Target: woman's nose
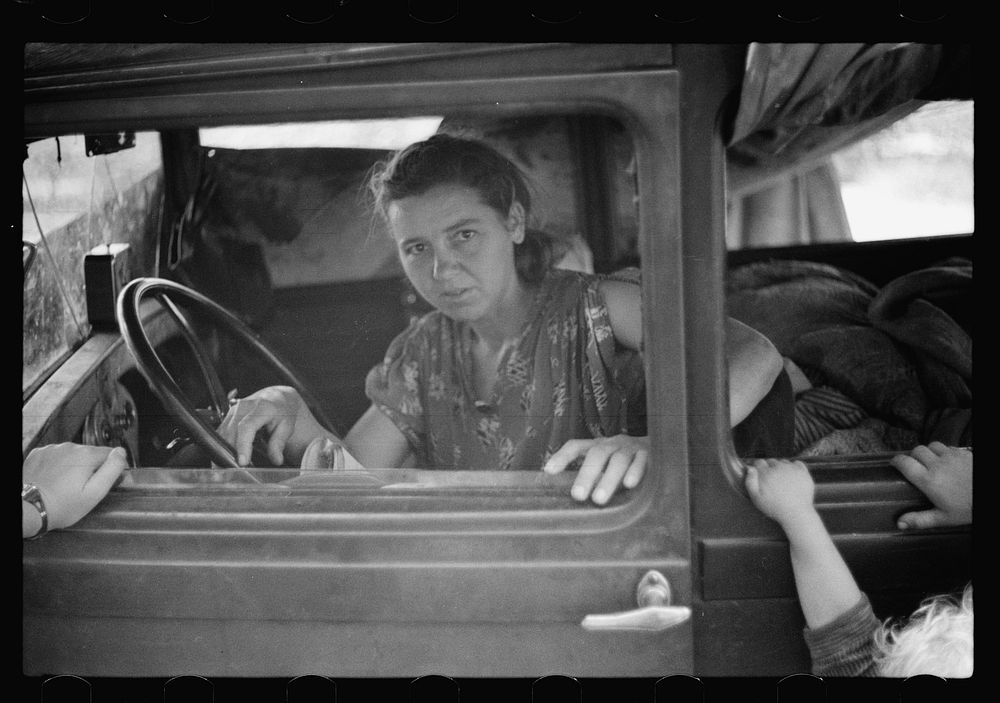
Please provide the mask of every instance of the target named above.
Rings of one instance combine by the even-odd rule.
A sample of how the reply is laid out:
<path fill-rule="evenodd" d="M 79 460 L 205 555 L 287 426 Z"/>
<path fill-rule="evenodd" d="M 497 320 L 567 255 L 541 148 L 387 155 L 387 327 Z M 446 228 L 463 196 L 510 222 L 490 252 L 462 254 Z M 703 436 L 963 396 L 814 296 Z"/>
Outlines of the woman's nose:
<path fill-rule="evenodd" d="M 435 251 L 433 269 L 433 277 L 436 279 L 442 279 L 451 275 L 458 267 L 457 260 L 454 253 L 446 248 Z"/>

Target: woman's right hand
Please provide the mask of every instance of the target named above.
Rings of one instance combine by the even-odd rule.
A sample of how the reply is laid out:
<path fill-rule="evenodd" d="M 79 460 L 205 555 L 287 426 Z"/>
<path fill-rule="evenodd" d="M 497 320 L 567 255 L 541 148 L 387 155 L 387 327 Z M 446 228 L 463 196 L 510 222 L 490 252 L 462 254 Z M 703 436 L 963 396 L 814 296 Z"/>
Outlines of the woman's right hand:
<path fill-rule="evenodd" d="M 266 431 L 268 457 L 278 466 L 288 463 L 299 463 L 308 444 L 317 437 L 330 435 L 317 421 L 297 391 L 290 386 L 270 386 L 262 389 L 244 398 L 238 399 L 230 408 L 218 429 L 220 436 L 236 449 L 238 465 L 245 466 L 249 463 L 255 437 L 260 430 Z"/>

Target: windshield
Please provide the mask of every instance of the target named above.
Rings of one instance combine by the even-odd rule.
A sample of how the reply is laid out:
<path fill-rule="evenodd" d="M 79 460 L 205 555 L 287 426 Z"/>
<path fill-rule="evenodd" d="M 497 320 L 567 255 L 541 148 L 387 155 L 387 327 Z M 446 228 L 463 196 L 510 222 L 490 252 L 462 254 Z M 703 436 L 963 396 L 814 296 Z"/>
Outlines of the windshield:
<path fill-rule="evenodd" d="M 23 167 L 22 196 L 23 204 L 22 239 L 34 247 L 35 254 L 24 272 L 22 394 L 26 398 L 63 358 L 85 340 L 90 331 L 84 281 L 84 255 L 96 246 L 118 243 L 130 244 L 129 266 L 134 272 L 152 270 L 156 226 L 162 191 L 162 162 L 158 133 L 135 133 L 135 146 L 111 153 L 96 153 L 104 150 L 82 135 L 71 135 L 28 143 Z"/>

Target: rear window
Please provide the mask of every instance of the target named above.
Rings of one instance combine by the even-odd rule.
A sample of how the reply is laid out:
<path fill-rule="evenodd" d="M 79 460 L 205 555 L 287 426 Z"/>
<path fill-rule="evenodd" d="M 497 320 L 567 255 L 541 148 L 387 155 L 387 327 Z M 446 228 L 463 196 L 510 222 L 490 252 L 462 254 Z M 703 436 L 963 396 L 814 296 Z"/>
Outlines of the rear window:
<path fill-rule="evenodd" d="M 971 101 L 929 104 L 882 131 L 834 154 L 832 160 L 837 175 L 852 239 L 862 241 L 970 233 L 974 231 L 973 170 L 974 143 L 973 138 L 974 107 Z"/>
<path fill-rule="evenodd" d="M 906 239 L 973 233 L 974 229 L 974 106 L 972 101 L 930 102 L 891 125 L 833 153 L 795 168 L 776 169 L 745 167 L 731 161 L 726 232 L 727 247 L 730 251 L 827 243 Z"/>

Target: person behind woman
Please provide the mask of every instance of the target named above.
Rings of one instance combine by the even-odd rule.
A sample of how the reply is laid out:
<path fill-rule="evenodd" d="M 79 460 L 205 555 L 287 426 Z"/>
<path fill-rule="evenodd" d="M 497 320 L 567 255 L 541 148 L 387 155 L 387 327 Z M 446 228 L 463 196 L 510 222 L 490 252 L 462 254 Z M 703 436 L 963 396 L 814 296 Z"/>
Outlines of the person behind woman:
<path fill-rule="evenodd" d="M 126 451 L 122 448 L 82 445 L 69 442 L 38 447 L 29 452 L 23 463 L 22 504 L 22 538 L 37 538 L 43 536 L 47 531 L 69 527 L 86 515 L 103 499 L 127 467 Z"/>
<path fill-rule="evenodd" d="M 470 470 L 539 469 L 555 474 L 582 460 L 570 494 L 576 499 L 605 504 L 620 486 L 635 487 L 645 471 L 649 447 L 645 426 L 640 289 L 636 278 L 600 276 L 554 269 L 545 238 L 528 227 L 531 199 L 524 176 L 511 161 L 481 141 L 440 134 L 402 149 L 376 171 L 370 181 L 376 207 L 396 243 L 403 270 L 417 291 L 435 308 L 392 341 L 383 362 L 369 372 L 365 387 L 372 404 L 343 439 L 348 452 L 364 466 Z M 256 432 L 266 430 L 270 460 L 298 462 L 312 439 L 333 435 L 321 427 L 292 388 L 268 387 L 236 402 L 219 427 L 220 434 L 236 448 L 239 464 L 246 465 Z M 731 424 L 742 421 L 771 388 L 783 365 L 772 343 L 755 331 L 730 319 L 727 331 Z"/>

